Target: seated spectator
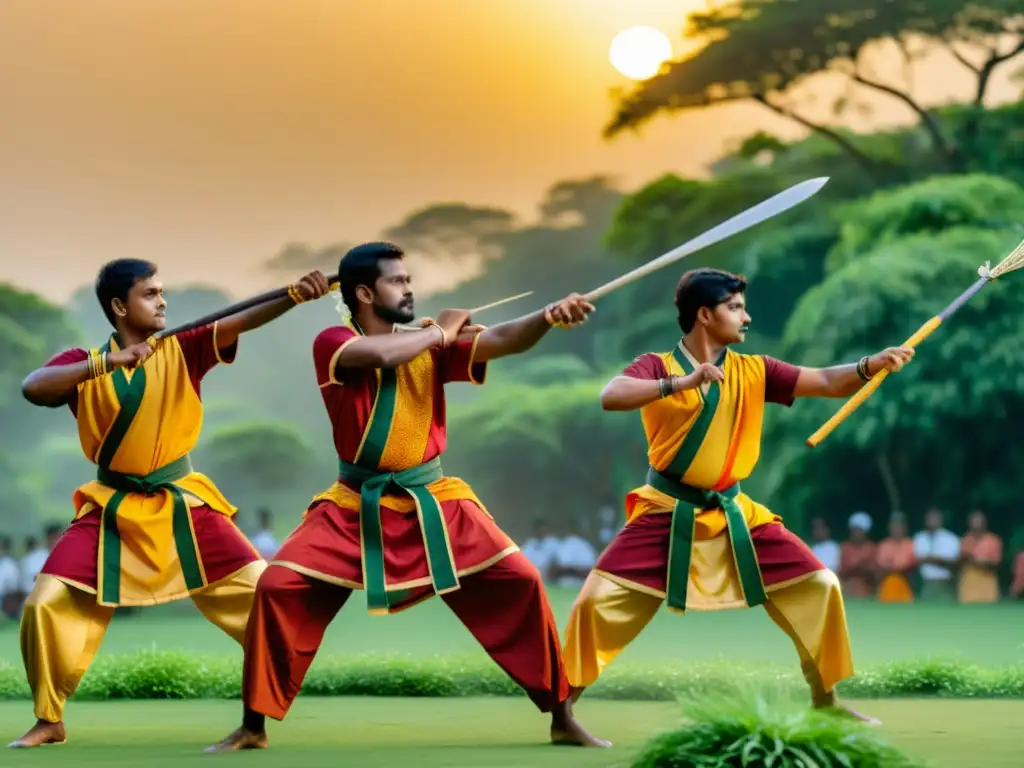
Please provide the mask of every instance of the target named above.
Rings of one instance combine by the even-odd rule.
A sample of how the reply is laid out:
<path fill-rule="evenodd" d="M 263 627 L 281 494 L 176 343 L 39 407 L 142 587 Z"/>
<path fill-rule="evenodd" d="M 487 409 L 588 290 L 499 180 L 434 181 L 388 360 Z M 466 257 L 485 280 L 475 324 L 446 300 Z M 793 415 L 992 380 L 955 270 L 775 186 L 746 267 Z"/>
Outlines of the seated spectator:
<path fill-rule="evenodd" d="M 904 603 L 913 602 L 914 596 L 910 578 L 916 565 L 913 542 L 909 537 L 907 521 L 903 513 L 894 512 L 889 520 L 889 536 L 879 543 L 877 553 L 878 574 L 880 579 L 878 591 L 878 601 L 884 603 Z"/>
<path fill-rule="evenodd" d="M 546 521 L 538 519 L 534 524 L 533 535 L 520 547 L 521 551 L 537 569 L 545 583 L 551 579 L 551 568 L 554 562 L 555 553 L 558 546 L 558 541 L 552 534 Z"/>
<path fill-rule="evenodd" d="M 1024 598 L 1024 547 L 1017 554 L 1014 561 L 1012 582 L 1009 594 L 1011 598 L 1018 599 Z"/>
<path fill-rule="evenodd" d="M 943 512 L 933 507 L 926 512 L 925 521 L 925 529 L 914 536 L 914 549 L 921 579 L 920 599 L 926 601 L 939 601 L 956 600 L 956 587 L 954 581 L 954 569 L 959 559 L 961 546 L 959 537 L 943 527 Z"/>
<path fill-rule="evenodd" d="M 40 547 L 36 537 L 31 536 L 26 538 L 25 545 L 25 553 L 20 560 L 20 568 L 21 590 L 26 596 L 32 591 L 37 576 L 49 556 L 49 550 Z"/>
<path fill-rule="evenodd" d="M 960 569 L 958 584 L 958 598 L 961 603 L 990 603 L 999 601 L 998 569 L 1002 563 L 1003 545 L 1001 538 L 987 530 L 987 518 L 981 510 L 974 510 L 968 518 L 968 531 L 961 540 Z"/>
<path fill-rule="evenodd" d="M 811 536 L 812 542 L 811 549 L 820 562 L 832 571 L 838 573 L 840 566 L 840 546 L 831 536 L 830 529 L 823 517 L 815 517 L 812 521 Z"/>
<path fill-rule="evenodd" d="M 0 612 L 9 618 L 14 619 L 20 615 L 20 609 L 24 596 L 21 592 L 20 573 L 18 564 L 12 554 L 12 543 L 9 537 L 0 537 Z"/>
<path fill-rule="evenodd" d="M 552 574 L 557 585 L 565 588 L 580 589 L 597 560 L 597 552 L 591 543 L 581 535 L 578 523 L 574 521 L 567 526 L 567 535 L 558 542 L 554 552 L 552 567 Z"/>
<path fill-rule="evenodd" d="M 848 524 L 851 537 L 840 546 L 840 565 L 839 574 L 844 595 L 853 598 L 865 598 L 873 596 L 876 567 L 876 545 L 868 537 L 872 522 L 871 516 L 861 510 L 851 515 Z"/>
<path fill-rule="evenodd" d="M 259 525 L 260 527 L 257 533 L 251 538 L 251 542 L 260 554 L 265 560 L 270 561 L 278 550 L 280 545 L 273 532 L 273 516 L 269 509 L 261 508 L 258 512 Z"/>

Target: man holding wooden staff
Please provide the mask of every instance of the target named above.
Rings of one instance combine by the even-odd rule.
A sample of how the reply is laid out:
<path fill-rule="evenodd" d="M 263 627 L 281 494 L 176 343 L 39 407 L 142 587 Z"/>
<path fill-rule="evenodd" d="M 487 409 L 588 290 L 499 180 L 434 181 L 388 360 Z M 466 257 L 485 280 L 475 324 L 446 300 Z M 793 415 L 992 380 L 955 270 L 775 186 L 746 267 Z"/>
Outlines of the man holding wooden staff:
<path fill-rule="evenodd" d="M 764 403 L 790 404 L 799 397 L 848 397 L 881 370 L 898 370 L 912 357 L 912 349 L 891 347 L 857 363 L 818 369 L 793 366 L 766 356 L 740 354 L 728 348 L 743 341 L 751 320 L 745 309 L 745 278 L 707 267 L 685 273 L 677 286 L 675 304 L 683 337 L 671 352 L 642 354 L 607 384 L 600 397 L 604 410 L 640 410 L 649 446 L 647 482 L 626 496 L 627 523 L 606 548 L 582 588 L 569 620 L 564 645 L 567 671 L 576 699 L 641 631 L 665 600 L 673 612 L 764 606 L 771 618 L 794 641 L 815 707 L 834 708 L 867 722 L 878 722 L 836 703 L 835 685 L 853 673 L 844 606 L 837 576 L 821 564 L 804 542 L 784 527 L 780 517 L 743 494 L 739 485 L 752 471 L 759 456 Z"/>
<path fill-rule="evenodd" d="M 216 364 L 233 362 L 240 334 L 264 325 L 297 304 L 324 296 L 330 288 L 324 275 L 315 271 L 275 297 L 209 324 L 164 333 L 166 303 L 154 263 L 127 258 L 103 266 L 96 281 L 97 298 L 115 331 L 103 346 L 90 350 L 76 348 L 60 353 L 25 379 L 22 393 L 32 404 L 53 408 L 68 406 L 75 417 L 85 458 L 97 465 L 97 478 L 74 493 L 75 518 L 51 552 L 25 604 L 21 625 L 22 654 L 35 705 L 36 724 L 10 747 L 27 748 L 66 741 L 62 711 L 98 649 L 116 606 L 157 605 L 190 596 L 209 621 L 242 643 L 257 581 L 266 564 L 231 519 L 236 510 L 207 477 L 193 470 L 189 457 L 200 436 L 203 412 L 199 385 Z"/>
<path fill-rule="evenodd" d="M 521 687 L 540 711 L 551 714 L 550 737 L 554 743 L 599 747 L 609 745 L 591 735 L 574 719 L 556 625 L 539 573 L 497 525 L 467 483 L 443 473 L 440 458 L 446 448 L 445 385 L 458 381 L 483 385 L 488 361 L 530 350 L 553 326 L 581 324 L 594 306 L 575 294 L 538 311 L 487 329 L 469 326 L 470 312 L 447 309 L 417 330 L 394 332 L 415 318 L 413 296 L 401 249 L 388 243 L 367 243 L 351 249 L 341 260 L 338 277 L 344 302 L 352 314 L 350 324 L 324 329 L 312 343 L 315 373 L 332 428 L 339 461 L 339 480 L 313 501 L 260 580 L 245 642 L 242 725 L 207 752 L 266 748 L 265 717 L 282 720 L 294 702 L 329 624 L 355 590 L 365 590 L 369 612 L 382 615 L 403 610 L 438 594 L 497 663 Z"/>

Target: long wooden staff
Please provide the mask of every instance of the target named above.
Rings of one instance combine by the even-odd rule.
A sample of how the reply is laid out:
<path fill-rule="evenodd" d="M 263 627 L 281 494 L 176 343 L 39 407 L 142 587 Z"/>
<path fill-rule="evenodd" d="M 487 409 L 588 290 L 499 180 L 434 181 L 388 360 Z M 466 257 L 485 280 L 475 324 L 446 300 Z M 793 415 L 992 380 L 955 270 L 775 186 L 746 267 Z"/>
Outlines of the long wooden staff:
<path fill-rule="evenodd" d="M 283 298 L 288 295 L 288 287 L 273 289 L 233 304 L 227 307 L 204 316 L 198 319 L 162 332 L 158 338 L 167 338 L 183 332 L 211 324 L 232 315 L 250 308 Z M 526 292 L 489 303 L 471 310 L 471 315 L 529 296 L 533 292 Z M 327 278 L 329 284 L 333 287 L 337 285 L 339 277 L 336 273 Z"/>
<path fill-rule="evenodd" d="M 987 263 L 978 269 L 979 279 L 975 282 L 941 312 L 924 323 L 902 346 L 910 348 L 915 347 L 925 339 L 989 282 L 1003 275 L 1024 267 L 1024 240 L 992 270 Z M 806 444 L 810 447 L 815 447 L 837 427 L 875 391 L 889 375 L 890 371 L 884 370 L 877 374 L 845 403 L 835 414 L 807 439 Z"/>

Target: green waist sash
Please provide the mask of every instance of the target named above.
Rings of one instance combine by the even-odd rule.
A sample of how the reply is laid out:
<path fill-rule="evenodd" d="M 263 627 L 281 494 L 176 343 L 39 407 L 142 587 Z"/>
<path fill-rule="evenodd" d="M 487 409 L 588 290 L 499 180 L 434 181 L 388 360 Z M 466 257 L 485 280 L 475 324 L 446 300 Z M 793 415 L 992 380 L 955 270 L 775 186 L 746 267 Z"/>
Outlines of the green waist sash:
<path fill-rule="evenodd" d="M 460 588 L 455 563 L 449 544 L 446 526 L 439 502 L 427 489 L 427 485 L 444 478 L 439 457 L 426 463 L 400 472 L 380 472 L 366 469 L 341 460 L 339 479 L 360 486 L 360 531 L 363 549 L 363 574 L 368 608 L 371 613 L 386 613 L 391 606 L 385 578 L 385 565 L 380 508 L 381 498 L 390 487 L 405 492 L 414 498 L 423 537 L 431 581 L 437 595 Z"/>
<path fill-rule="evenodd" d="M 676 500 L 672 512 L 666 589 L 668 608 L 685 612 L 696 516 L 687 507 L 705 510 L 721 508 L 725 514 L 729 539 L 744 598 L 750 607 L 766 603 L 767 598 L 753 542 L 742 511 L 735 500 L 741 490 L 738 483 L 720 491 L 697 488 L 680 482 L 650 467 L 646 478 L 648 484 Z M 689 524 L 684 524 L 683 517 L 689 514 Z"/>
<path fill-rule="evenodd" d="M 101 466 L 97 473 L 97 482 L 116 490 L 102 512 L 103 542 L 102 562 L 103 572 L 103 593 L 100 601 L 105 604 L 118 604 L 120 595 L 120 576 L 121 542 L 117 520 L 117 510 L 127 494 L 140 494 L 151 496 L 164 490 L 170 494 L 173 504 L 172 530 L 183 576 L 189 591 L 206 586 L 201 567 L 198 546 L 193 535 L 189 509 L 181 488 L 174 482 L 191 474 L 193 470 L 190 458 L 187 454 L 179 459 L 144 476 L 120 473 Z"/>

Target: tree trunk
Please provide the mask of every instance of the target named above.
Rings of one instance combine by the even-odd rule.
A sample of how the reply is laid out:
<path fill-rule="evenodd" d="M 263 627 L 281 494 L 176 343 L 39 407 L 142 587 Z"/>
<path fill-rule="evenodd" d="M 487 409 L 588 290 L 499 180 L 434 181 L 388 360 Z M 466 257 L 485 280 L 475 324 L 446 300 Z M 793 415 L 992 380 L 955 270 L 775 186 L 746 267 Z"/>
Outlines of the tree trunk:
<path fill-rule="evenodd" d="M 922 126 L 929 134 L 936 150 L 941 156 L 943 164 L 950 168 L 956 164 L 958 148 L 947 139 L 934 115 L 917 103 L 910 95 L 899 89 L 886 84 L 868 79 L 856 73 L 851 76 L 855 83 L 892 95 L 902 101 L 920 116 Z"/>
<path fill-rule="evenodd" d="M 1000 54 L 996 51 L 991 51 L 988 58 L 981 67 L 975 66 L 963 56 L 950 44 L 947 47 L 955 58 L 966 67 L 976 74 L 977 78 L 975 93 L 971 109 L 966 118 L 961 131 L 961 146 L 968 157 L 974 154 L 978 136 L 984 111 L 984 101 L 994 70 L 1000 65 L 1024 52 L 1024 37 L 1016 46 L 1005 54 Z"/>
<path fill-rule="evenodd" d="M 888 501 L 890 512 L 902 511 L 902 505 L 898 487 L 887 450 L 881 450 L 875 457 L 877 466 Z"/>
<path fill-rule="evenodd" d="M 878 169 L 876 161 L 858 148 L 848 139 L 829 127 L 814 123 L 788 109 L 773 103 L 764 94 L 757 94 L 753 96 L 754 100 L 762 104 L 778 114 L 794 121 L 830 140 L 851 156 L 873 178 L 877 177 Z"/>

